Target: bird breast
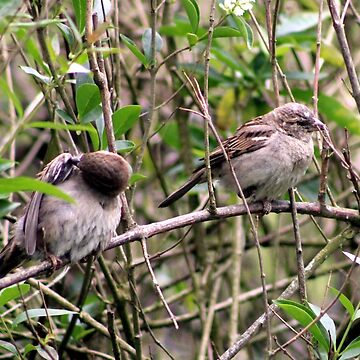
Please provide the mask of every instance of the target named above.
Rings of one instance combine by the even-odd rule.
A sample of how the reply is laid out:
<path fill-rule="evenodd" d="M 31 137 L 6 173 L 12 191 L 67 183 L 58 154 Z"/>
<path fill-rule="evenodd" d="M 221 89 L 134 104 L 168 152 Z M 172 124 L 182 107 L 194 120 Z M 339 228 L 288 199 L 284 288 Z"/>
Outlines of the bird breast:
<path fill-rule="evenodd" d="M 271 201 L 280 197 L 286 192 L 288 188 L 295 186 L 300 180 L 306 171 L 311 162 L 313 154 L 313 143 L 310 135 L 306 140 L 291 137 L 277 131 L 264 147 L 250 153 L 246 153 L 232 160 L 233 166 L 239 182 L 243 191 L 252 201 L 267 200 Z M 238 193 L 238 191 L 235 181 L 230 173 L 223 170 L 219 173 L 227 175 L 218 176 L 223 185 L 232 189 Z M 228 166 L 228 164 L 224 164 L 223 167 Z"/>
<path fill-rule="evenodd" d="M 115 231 L 120 221 L 121 213 L 121 202 L 118 196 L 114 197 L 109 197 L 99 193 L 84 182 L 84 181 L 79 173 L 68 180 L 57 186 L 63 191 L 70 195 L 75 201 L 75 203 L 68 203 L 53 197 L 44 196 L 40 209 L 39 222 L 39 229 L 42 229 L 46 251 L 58 257 L 67 256 L 71 262 L 76 262 L 95 251 L 103 250 Z"/>

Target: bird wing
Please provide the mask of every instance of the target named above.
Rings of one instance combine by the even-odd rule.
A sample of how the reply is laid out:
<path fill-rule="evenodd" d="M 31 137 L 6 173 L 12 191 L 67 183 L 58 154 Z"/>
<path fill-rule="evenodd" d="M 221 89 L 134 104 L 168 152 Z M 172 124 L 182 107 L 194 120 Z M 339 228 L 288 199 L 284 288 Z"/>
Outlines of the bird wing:
<path fill-rule="evenodd" d="M 34 192 L 26 209 L 24 216 L 23 231 L 24 233 L 26 254 L 31 255 L 34 253 L 39 240 L 39 231 L 38 227 L 39 219 L 39 214 L 43 193 Z M 55 185 L 65 181 L 72 173 L 74 169 L 74 165 L 79 161 L 77 157 L 75 157 L 68 153 L 64 153 L 53 159 L 43 170 L 38 177 L 41 180 L 49 183 Z"/>
<path fill-rule="evenodd" d="M 222 144 L 227 153 L 229 158 L 232 159 L 245 153 L 250 153 L 259 149 L 265 146 L 269 139 L 274 133 L 276 130 L 272 125 L 264 122 L 263 116 L 261 116 L 239 127 L 236 131 L 235 135 L 232 136 L 223 141 Z M 210 153 L 210 164 L 213 169 L 224 163 L 225 157 L 222 148 L 219 146 Z M 201 164 L 194 172 L 195 173 L 203 168 L 205 164 Z"/>

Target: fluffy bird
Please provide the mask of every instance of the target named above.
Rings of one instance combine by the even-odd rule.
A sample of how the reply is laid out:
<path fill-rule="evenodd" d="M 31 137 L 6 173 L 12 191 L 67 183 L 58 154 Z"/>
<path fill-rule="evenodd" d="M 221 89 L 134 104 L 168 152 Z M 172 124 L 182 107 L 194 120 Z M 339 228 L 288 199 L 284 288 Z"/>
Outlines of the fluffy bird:
<path fill-rule="evenodd" d="M 41 259 L 49 257 L 55 261 L 59 258 L 64 258 L 76 262 L 89 255 L 103 250 L 113 234 L 121 219 L 122 204 L 118 195 L 127 188 L 131 172 L 131 167 L 124 158 L 117 154 L 103 151 L 99 151 L 75 156 L 68 153 L 61 154 L 51 161 L 39 175 L 39 179 L 55 185 L 74 199 L 76 203 L 69 203 L 57 198 L 37 192 L 33 193 L 24 215 L 16 223 L 13 237 L 0 253 L 0 278 L 24 261 L 32 258 Z"/>
<path fill-rule="evenodd" d="M 297 103 L 287 103 L 264 115 L 258 117 L 239 127 L 234 135 L 226 139 L 222 143 L 229 157 L 245 197 L 251 201 L 261 201 L 268 203 L 280 197 L 291 187 L 295 186 L 305 173 L 311 162 L 313 154 L 312 132 L 319 130 L 324 130 L 325 125 L 315 117 L 313 112 L 307 106 Z M 221 148 L 217 147 L 210 155 L 210 162 L 213 179 L 220 180 L 224 187 L 239 192 Z M 206 170 L 204 160 L 201 165 L 195 169 L 188 181 L 158 205 L 165 208 L 183 196 L 198 183 L 206 182 Z"/>

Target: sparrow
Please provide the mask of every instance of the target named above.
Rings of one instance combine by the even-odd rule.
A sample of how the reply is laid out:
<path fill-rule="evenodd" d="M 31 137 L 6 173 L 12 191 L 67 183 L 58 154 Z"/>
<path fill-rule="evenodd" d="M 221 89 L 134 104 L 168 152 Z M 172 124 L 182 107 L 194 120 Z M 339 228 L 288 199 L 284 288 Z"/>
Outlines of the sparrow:
<path fill-rule="evenodd" d="M 249 202 L 260 201 L 268 203 L 282 196 L 290 187 L 294 187 L 300 180 L 305 173 L 311 162 L 313 155 L 313 149 L 312 132 L 320 130 L 325 130 L 325 126 L 307 106 L 297 103 L 288 103 L 276 108 L 272 111 L 256 118 L 239 127 L 234 135 L 221 142 L 231 162 L 244 195 Z M 221 147 L 217 147 L 209 156 L 212 175 L 215 180 L 219 180 L 225 188 L 238 192 L 238 188 L 229 167 Z M 198 183 L 206 182 L 206 172 L 204 158 L 201 164 L 193 172 L 189 180 L 160 203 L 158 207 L 166 207 L 183 196 Z"/>
<path fill-rule="evenodd" d="M 120 155 L 104 151 L 97 151 L 76 156 L 66 153 L 60 154 L 49 163 L 39 175 L 39 179 L 57 186 L 61 190 L 71 196 L 75 202 L 69 203 L 61 199 L 37 192 L 33 193 L 24 214 L 15 225 L 14 235 L 0 253 L 0 278 L 19 265 L 25 260 L 50 258 L 52 260 L 66 259 L 73 263 L 77 262 L 88 255 L 102 251 L 114 233 L 121 219 L 122 204 L 118 195 L 126 189 L 131 173 L 131 168 L 127 161 Z"/>

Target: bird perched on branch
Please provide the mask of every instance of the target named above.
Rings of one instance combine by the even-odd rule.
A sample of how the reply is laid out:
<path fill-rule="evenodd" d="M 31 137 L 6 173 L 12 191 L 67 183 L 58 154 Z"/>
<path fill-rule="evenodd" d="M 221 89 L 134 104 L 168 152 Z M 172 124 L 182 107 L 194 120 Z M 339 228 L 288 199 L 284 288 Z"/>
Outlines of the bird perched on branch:
<path fill-rule="evenodd" d="M 9 271 L 18 266 L 25 260 L 36 258 L 42 259 L 49 257 L 54 261 L 63 258 L 76 262 L 89 255 L 103 250 L 113 234 L 121 219 L 122 204 L 118 195 L 126 189 L 131 172 L 131 168 L 127 161 L 117 154 L 101 151 L 74 156 L 68 153 L 61 154 L 51 161 L 39 175 L 40 180 L 53 184 L 73 198 L 75 202 L 69 203 L 57 198 L 37 192 L 33 193 L 24 215 L 19 220 L 15 226 L 14 236 L 0 253 L 0 277 L 5 276 Z"/>
<path fill-rule="evenodd" d="M 238 128 L 235 134 L 221 142 L 231 162 L 244 195 L 250 201 L 261 201 L 267 203 L 282 196 L 289 188 L 294 186 L 298 183 L 310 164 L 313 154 L 312 132 L 319 130 L 323 130 L 325 126 L 307 106 L 297 103 L 287 103 L 264 115 L 258 117 Z M 219 180 L 226 187 L 239 193 L 238 187 L 231 172 L 221 147 L 217 147 L 210 155 L 210 164 L 213 178 Z M 204 162 L 195 169 L 189 180 L 160 203 L 159 208 L 168 206 L 183 196 L 198 183 L 206 182 L 206 170 Z"/>

